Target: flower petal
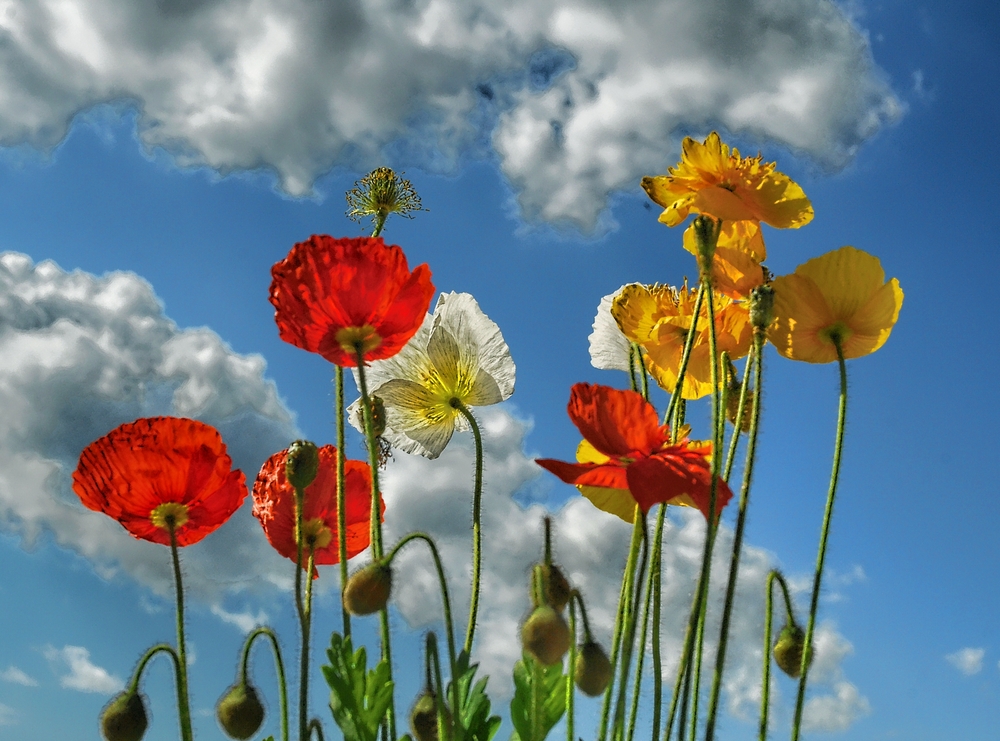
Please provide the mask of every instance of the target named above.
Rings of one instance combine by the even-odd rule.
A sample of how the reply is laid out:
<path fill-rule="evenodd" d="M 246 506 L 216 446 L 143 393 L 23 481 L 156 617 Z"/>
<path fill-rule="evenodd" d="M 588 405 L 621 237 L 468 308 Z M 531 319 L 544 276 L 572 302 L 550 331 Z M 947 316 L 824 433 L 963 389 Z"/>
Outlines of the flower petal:
<path fill-rule="evenodd" d="M 611 312 L 612 304 L 615 298 L 623 292 L 627 286 L 622 286 L 619 290 L 601 298 L 593 324 L 593 332 L 588 336 L 591 364 L 598 369 L 630 371 L 630 353 L 631 343 L 621 330 Z"/>
<path fill-rule="evenodd" d="M 665 433 L 659 424 L 656 410 L 637 392 L 619 390 L 604 386 L 580 383 L 572 387 L 568 411 L 570 418 L 588 441 L 598 451 L 613 458 L 638 453 L 647 454 L 658 448 L 665 439 Z"/>

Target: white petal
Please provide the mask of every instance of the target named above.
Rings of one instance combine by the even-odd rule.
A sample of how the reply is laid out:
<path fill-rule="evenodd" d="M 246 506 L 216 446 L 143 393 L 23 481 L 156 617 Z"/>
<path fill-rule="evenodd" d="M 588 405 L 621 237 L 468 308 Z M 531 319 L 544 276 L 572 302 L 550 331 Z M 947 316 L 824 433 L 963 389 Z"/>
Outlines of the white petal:
<path fill-rule="evenodd" d="M 614 298 L 627 286 L 622 286 L 619 290 L 602 298 L 593 323 L 593 331 L 588 338 L 592 365 L 598 369 L 630 371 L 629 359 L 630 344 L 611 314 L 611 308 Z"/>
<path fill-rule="evenodd" d="M 455 338 L 462 354 L 462 365 L 477 373 L 480 369 L 492 378 L 500 392 L 500 401 L 509 398 L 513 392 L 515 381 L 515 367 L 508 347 L 502 336 L 499 327 L 483 313 L 475 299 L 469 293 L 452 293 L 441 295 L 434 311 L 435 324 L 444 328 Z M 493 395 L 484 389 L 482 393 L 485 398 Z"/>

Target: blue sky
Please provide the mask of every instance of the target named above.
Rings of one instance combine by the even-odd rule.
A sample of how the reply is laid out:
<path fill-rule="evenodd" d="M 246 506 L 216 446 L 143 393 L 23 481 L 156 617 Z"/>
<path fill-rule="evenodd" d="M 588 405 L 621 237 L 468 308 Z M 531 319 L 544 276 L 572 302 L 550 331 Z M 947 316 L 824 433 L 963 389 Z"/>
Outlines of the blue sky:
<path fill-rule="evenodd" d="M 135 4 L 126 12 L 109 0 L 0 2 L 0 249 L 2 257 L 0 311 L 0 739 L 97 738 L 96 715 L 147 645 L 173 637 L 167 550 L 133 541 L 116 523 L 83 511 L 67 485 L 81 447 L 122 422 L 153 413 L 193 414 L 220 427 L 237 464 L 252 478 L 263 459 L 300 433 L 320 443 L 333 441 L 329 364 L 279 341 L 267 295 L 270 266 L 310 234 L 355 235 L 363 229 L 345 218 L 343 193 L 370 168 L 385 164 L 407 171 L 429 212 L 388 222 L 386 238 L 404 247 L 411 264 L 429 263 L 438 290 L 470 292 L 502 330 L 518 369 L 512 401 L 482 413 L 487 438 L 486 537 L 494 575 L 484 604 L 481 654 L 498 709 L 505 706 L 528 565 L 537 555 L 542 507 L 556 513 L 558 558 L 586 592 L 606 637 L 628 530 L 534 467 L 531 457 L 570 458 L 579 438 L 564 412 L 571 384 L 581 380 L 623 385 L 625 379 L 590 366 L 586 343 L 599 299 L 628 281 L 679 283 L 695 266 L 638 188 L 638 180 L 676 162 L 681 138 L 718 129 L 745 153 L 760 150 L 802 185 L 817 211 L 814 223 L 794 232 L 767 231 L 769 267 L 777 274 L 846 243 L 875 254 L 907 294 L 899 323 L 879 353 L 851 362 L 847 443 L 824 592 L 812 735 L 839 739 L 992 740 L 1000 721 L 1000 640 L 996 628 L 1000 509 L 988 451 L 995 446 L 998 400 L 989 280 L 998 268 L 991 217 L 1000 192 L 993 170 L 1000 15 L 993 5 L 895 2 L 801 3 L 631 3 L 612 15 L 606 2 L 344 4 L 320 17 L 308 3 L 243 0 Z M 768 350 L 761 452 L 750 515 L 723 738 L 752 737 L 762 579 L 776 564 L 803 586 L 813 568 L 836 415 L 836 369 L 788 362 Z M 233 677 L 243 633 L 260 618 L 276 626 L 291 663 L 297 642 L 289 589 L 294 566 L 271 552 L 247 510 L 183 557 L 191 596 L 188 631 L 198 738 L 222 738 L 209 711 Z M 438 534 L 455 572 L 465 561 L 472 441 L 458 435 L 438 462 L 397 455 L 385 478 L 389 537 L 420 527 Z M 677 636 L 694 570 L 687 548 L 701 537 L 696 520 L 678 514 L 664 547 L 677 575 L 663 630 Z M 396 601 L 396 625 L 418 632 L 438 615 L 418 587 L 428 565 L 409 557 Z M 149 739 L 172 739 L 176 726 L 166 665 L 156 664 L 144 684 L 154 714 Z M 334 569 L 323 574 L 315 629 L 316 663 L 339 620 Z M 274 720 L 278 708 L 270 661 L 262 650 L 253 668 Z M 332 728 L 318 670 L 312 708 Z M 787 721 L 792 684 L 779 682 L 779 721 Z M 398 653 L 416 663 L 419 643 L 411 637 Z M 705 430 L 708 409 L 692 406 L 692 424 Z M 402 687 L 400 708 L 418 688 Z"/>

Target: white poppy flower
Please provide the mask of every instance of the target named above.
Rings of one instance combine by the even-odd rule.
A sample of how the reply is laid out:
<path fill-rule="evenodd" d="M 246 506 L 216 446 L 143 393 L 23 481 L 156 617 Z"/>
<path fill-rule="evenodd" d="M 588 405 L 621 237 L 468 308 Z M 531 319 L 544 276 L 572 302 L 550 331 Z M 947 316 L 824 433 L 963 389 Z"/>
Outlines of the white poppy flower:
<path fill-rule="evenodd" d="M 509 398 L 514 389 L 515 367 L 508 348 L 497 325 L 486 316 L 470 293 L 441 294 L 432 315 L 428 314 L 419 330 L 396 356 L 373 362 L 366 367 L 366 378 L 369 394 L 382 398 L 386 412 L 386 427 L 383 437 L 395 448 L 411 453 L 418 453 L 432 459 L 438 457 L 449 441 L 455 429 L 469 430 L 469 424 L 456 407 L 456 402 L 467 407 L 495 404 Z M 363 431 L 359 399 L 348 409 L 351 425 Z M 354 368 L 355 380 L 359 372 Z"/>
<path fill-rule="evenodd" d="M 602 298 L 593 323 L 593 331 L 589 336 L 589 346 L 592 365 L 598 369 L 630 371 L 630 343 L 621 330 L 611 313 L 612 301 L 628 286 L 623 286 L 617 291 Z"/>

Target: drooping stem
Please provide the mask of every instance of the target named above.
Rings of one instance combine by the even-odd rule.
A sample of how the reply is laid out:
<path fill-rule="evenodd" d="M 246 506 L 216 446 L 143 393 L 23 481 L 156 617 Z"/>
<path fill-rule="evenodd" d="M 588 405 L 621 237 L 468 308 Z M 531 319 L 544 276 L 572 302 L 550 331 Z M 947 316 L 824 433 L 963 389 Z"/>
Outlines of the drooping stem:
<path fill-rule="evenodd" d="M 370 465 L 372 485 L 371 494 L 370 533 L 373 560 L 380 560 L 383 555 L 383 545 L 378 474 L 378 445 L 376 440 L 371 400 L 367 386 L 363 345 L 359 342 L 355 347 L 357 363 L 359 389 L 362 399 L 361 403 Z M 387 607 L 380 610 L 380 631 L 382 658 L 388 663 L 388 681 L 392 681 L 391 635 Z M 386 713 L 386 730 L 390 740 L 397 739 L 394 691 Z M 376 237 L 384 222 L 384 218 L 377 224 Z"/>
<path fill-rule="evenodd" d="M 830 526 L 837 487 L 842 454 L 847 404 L 847 375 L 841 337 L 832 333 L 831 338 L 836 348 L 840 375 L 840 391 L 837 427 L 831 476 L 821 532 L 812 592 L 798 687 L 792 731 L 792 741 L 797 741 L 799 737 L 804 703 L 804 698 L 811 659 L 812 647 L 820 590 Z"/>
<path fill-rule="evenodd" d="M 481 504 L 483 481 L 483 447 L 480 429 L 473 414 L 458 398 L 452 398 L 451 404 L 465 419 L 469 423 L 474 437 L 476 458 L 473 500 L 473 538 L 472 561 L 472 579 L 469 614 L 464 646 L 464 651 L 471 654 L 476 625 L 480 594 L 482 555 Z"/>
<path fill-rule="evenodd" d="M 335 370 L 335 412 L 337 447 L 336 465 L 337 469 L 337 535 L 341 592 L 347 583 L 348 575 L 346 533 L 345 460 L 344 370 L 342 366 L 336 365 Z M 344 638 L 351 638 L 351 626 L 350 615 L 341 598 L 341 606 Z"/>
<path fill-rule="evenodd" d="M 262 635 L 267 637 L 272 647 L 275 662 L 279 694 L 281 735 L 283 741 L 289 741 L 289 727 L 286 678 L 279 645 L 275 634 L 270 628 L 261 626 L 256 628 L 248 635 L 244 645 L 241 661 L 241 679 L 243 683 L 247 682 L 249 658 L 251 647 L 256 638 Z"/>
<path fill-rule="evenodd" d="M 317 718 L 314 718 L 309 721 L 308 730 L 309 735 L 308 739 L 312 738 L 314 731 L 319 741 L 324 741 L 324 737 L 321 724 Z"/>
<path fill-rule="evenodd" d="M 754 330 L 752 362 L 754 370 L 754 390 L 745 462 L 727 584 L 715 668 L 708 712 L 705 741 L 713 741 L 728 641 L 730 623 L 739 568 L 740 557 L 753 472 L 762 393 L 762 359 L 765 336 L 763 330 Z M 738 438 L 742 420 L 738 418 L 734 431 L 734 439 Z M 744 381 L 740 405 L 741 411 L 746 397 L 746 386 Z"/>
<path fill-rule="evenodd" d="M 605 691 L 602 706 L 601 718 L 597 737 L 597 741 L 603 741 L 606 737 L 610 715 L 611 700 L 614 690 L 613 671 L 620 653 L 624 628 L 628 615 L 634 571 L 638 558 L 640 544 L 642 537 L 642 525 L 640 521 L 643 517 L 640 507 L 636 506 L 634 513 L 634 525 L 627 560 L 623 574 L 612 641 L 610 660 L 612 668 L 612 680 Z"/>
<path fill-rule="evenodd" d="M 169 518 L 167 523 L 170 539 L 170 543 L 175 584 L 176 602 L 177 658 L 176 684 L 177 688 L 179 721 L 182 741 L 193 741 L 193 736 L 190 713 L 190 706 L 188 692 L 188 679 L 184 622 L 184 597 L 176 534 L 173 519 Z"/>
<path fill-rule="evenodd" d="M 763 647 L 762 688 L 761 708 L 759 726 L 759 741 L 766 741 L 768 723 L 770 680 L 772 628 L 773 612 L 773 584 L 776 579 L 781 587 L 783 592 L 787 623 L 791 625 L 795 623 L 787 584 L 781 573 L 773 569 L 768 575 L 766 586 L 765 619 Z"/>

